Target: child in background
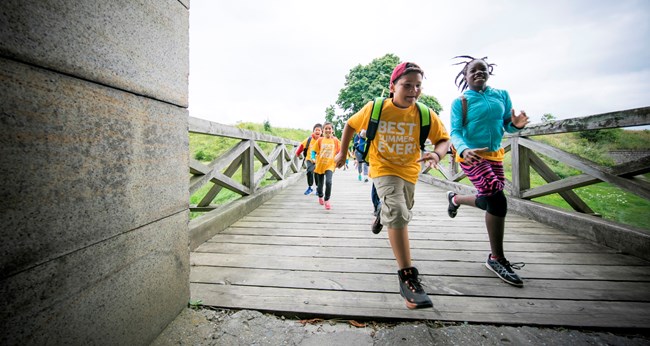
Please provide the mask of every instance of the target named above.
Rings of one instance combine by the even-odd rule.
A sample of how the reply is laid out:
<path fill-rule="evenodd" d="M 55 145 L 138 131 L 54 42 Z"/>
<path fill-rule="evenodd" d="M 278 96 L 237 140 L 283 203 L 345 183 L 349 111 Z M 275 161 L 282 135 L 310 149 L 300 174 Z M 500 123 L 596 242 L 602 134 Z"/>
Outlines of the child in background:
<path fill-rule="evenodd" d="M 470 56 L 458 56 L 467 60 L 459 64 L 465 65 L 456 78 L 456 83 L 463 93 L 462 97 L 453 101 L 451 112 L 451 138 L 456 151 L 456 160 L 465 174 L 478 191 L 476 195 L 459 195 L 451 191 L 447 192 L 448 206 L 448 216 L 454 218 L 460 205 L 467 205 L 486 210 L 485 219 L 492 254 L 488 256 L 485 266 L 505 282 L 518 287 L 523 287 L 523 280 L 512 270 L 523 268 L 523 263 L 510 263 L 505 257 L 503 245 L 505 217 L 507 212 L 507 200 L 503 192 L 505 179 L 503 165 L 505 152 L 501 145 L 501 141 L 504 131 L 511 133 L 521 130 L 529 122 L 524 110 L 516 116 L 508 92 L 487 86 L 487 81 L 492 72 L 494 64 L 487 64 L 487 57 L 477 59 Z"/>
<path fill-rule="evenodd" d="M 333 136 L 333 124 L 326 122 L 323 126 L 324 137 L 319 138 L 316 143 L 313 153 L 316 158 L 316 165 L 314 172 L 316 176 L 317 190 L 320 204 L 324 206 L 327 210 L 331 209 L 330 199 L 331 195 L 333 173 L 336 167 L 334 159 L 336 155 L 340 152 L 341 145 L 340 140 Z M 325 185 L 325 188 L 323 192 L 323 185 Z"/>
<path fill-rule="evenodd" d="M 408 233 L 408 224 L 413 216 L 411 210 L 414 204 L 414 193 L 420 170 L 420 165 L 417 161 L 421 158 L 419 139 L 420 125 L 420 113 L 416 102 L 421 93 L 421 86 L 424 73 L 417 64 L 404 62 L 397 65 L 391 74 L 389 88 L 389 98 L 384 101 L 376 135 L 371 142 L 367 159 L 372 168 L 370 174 L 381 202 L 381 221 L 388 229 L 388 237 L 399 268 L 398 273 L 400 291 L 409 309 L 431 307 L 432 303 L 422 287 L 417 269 L 412 266 Z M 449 135 L 434 111 L 430 110 L 431 117 L 428 137 L 435 146 L 434 152 L 426 154 L 422 159 L 436 163 L 447 153 Z M 372 112 L 372 100 L 346 122 L 342 136 L 342 146 L 347 146 L 353 134 L 367 129 Z M 337 167 L 344 165 L 344 155 L 337 155 L 336 160 Z"/>
<path fill-rule="evenodd" d="M 312 134 L 301 143 L 296 152 L 296 157 L 300 156 L 301 152 L 305 156 L 307 168 L 306 176 L 307 178 L 308 187 L 304 194 L 307 195 L 311 194 L 315 189 L 315 185 L 313 189 L 311 185 L 314 185 L 314 175 L 315 161 L 311 157 L 311 153 L 321 135 L 322 129 L 322 125 L 318 123 L 314 125 Z"/>
<path fill-rule="evenodd" d="M 368 172 L 369 168 L 367 163 L 363 157 L 363 151 L 366 141 L 366 130 L 361 130 L 356 136 L 355 134 L 353 145 L 355 150 L 354 151 L 357 164 L 358 174 L 358 180 L 368 182 Z M 361 177 L 363 173 L 363 178 Z"/>

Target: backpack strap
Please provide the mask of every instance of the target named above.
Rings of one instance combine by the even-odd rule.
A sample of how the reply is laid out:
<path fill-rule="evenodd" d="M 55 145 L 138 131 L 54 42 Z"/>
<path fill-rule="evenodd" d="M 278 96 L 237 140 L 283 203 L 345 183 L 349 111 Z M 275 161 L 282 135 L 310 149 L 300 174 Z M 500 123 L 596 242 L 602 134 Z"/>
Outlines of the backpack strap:
<path fill-rule="evenodd" d="M 465 126 L 467 122 L 468 102 L 466 97 L 462 94 L 461 94 L 460 98 L 462 106 L 462 124 L 463 128 Z"/>
<path fill-rule="evenodd" d="M 377 97 L 373 102 L 372 112 L 366 132 L 366 141 L 365 146 L 363 149 L 363 158 L 365 161 L 370 146 L 370 142 L 374 139 L 379 123 L 381 112 L 383 107 L 384 97 Z M 416 102 L 420 117 L 420 131 L 419 142 L 421 151 L 425 150 L 425 143 L 428 137 L 431 124 L 430 120 L 431 120 L 429 107 L 420 102 Z"/>
<path fill-rule="evenodd" d="M 309 149 L 310 143 L 313 137 L 310 135 L 307 140 L 305 148 L 303 150 L 303 155 L 305 158 Z"/>
<path fill-rule="evenodd" d="M 383 105 L 385 98 L 381 97 L 377 97 L 373 102 L 372 112 L 371 115 L 366 132 L 366 142 L 372 141 L 375 137 L 378 126 Z"/>
<path fill-rule="evenodd" d="M 380 117 L 385 97 L 378 97 L 373 100 L 372 111 L 366 131 L 366 139 L 365 144 L 363 148 L 362 154 L 362 158 L 365 160 L 369 151 L 370 143 L 374 138 L 376 134 L 378 128 Z"/>
<path fill-rule="evenodd" d="M 424 103 L 417 102 L 418 109 L 420 114 L 420 136 L 419 138 L 420 150 L 423 151 L 425 150 L 425 143 L 428 137 L 429 132 L 431 124 L 430 123 L 430 118 L 431 120 L 430 114 L 429 107 L 423 104 Z"/>

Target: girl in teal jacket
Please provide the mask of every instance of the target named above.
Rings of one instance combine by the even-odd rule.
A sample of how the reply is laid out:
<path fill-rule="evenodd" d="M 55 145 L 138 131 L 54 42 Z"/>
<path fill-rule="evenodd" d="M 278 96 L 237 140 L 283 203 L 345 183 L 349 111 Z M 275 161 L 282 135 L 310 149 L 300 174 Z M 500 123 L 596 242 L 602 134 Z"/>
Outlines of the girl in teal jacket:
<path fill-rule="evenodd" d="M 507 91 L 491 88 L 486 84 L 495 64 L 488 64 L 485 58 L 477 59 L 470 56 L 459 56 L 467 60 L 461 63 L 464 67 L 456 78 L 456 84 L 465 93 L 452 103 L 451 118 L 451 140 L 456 152 L 456 161 L 460 163 L 461 168 L 477 190 L 477 195 L 458 195 L 451 191 L 447 192 L 448 206 L 448 215 L 454 218 L 460 205 L 464 204 L 486 210 L 486 226 L 490 242 L 491 252 L 487 259 L 485 266 L 505 282 L 518 287 L 523 287 L 523 280 L 512 270 L 521 268 L 524 264 L 510 263 L 505 257 L 503 245 L 505 217 L 507 212 L 507 200 L 503 192 L 505 181 L 503 166 L 505 151 L 500 145 L 504 132 L 515 132 L 523 128 L 529 121 L 524 111 L 516 115 Z"/>

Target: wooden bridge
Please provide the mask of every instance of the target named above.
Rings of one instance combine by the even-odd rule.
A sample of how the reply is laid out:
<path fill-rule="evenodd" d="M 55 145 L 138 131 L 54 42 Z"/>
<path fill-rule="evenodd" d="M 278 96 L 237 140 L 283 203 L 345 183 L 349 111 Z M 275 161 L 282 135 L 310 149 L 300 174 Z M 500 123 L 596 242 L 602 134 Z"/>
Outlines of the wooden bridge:
<path fill-rule="evenodd" d="M 399 294 L 395 261 L 385 231 L 376 236 L 369 230 L 373 219 L 369 183 L 359 182 L 352 170 L 337 170 L 333 178 L 332 210 L 325 210 L 314 195 L 303 195 L 306 184 L 296 159 L 291 157 L 290 143 L 269 136 L 261 139 L 278 145 L 268 155 L 255 142 L 254 135 L 194 120 L 190 122 L 190 131 L 241 139 L 240 147 L 225 155 L 230 158 L 208 165 L 193 163 L 194 182 L 212 181 L 215 189 L 233 185 L 233 163 L 251 162 L 253 155 L 266 167 L 255 173 L 254 164 L 247 164 L 248 180 L 237 186 L 243 199 L 232 203 L 232 207 L 193 206 L 194 210 L 216 209 L 191 222 L 192 249 L 190 282 L 192 299 L 214 307 L 267 311 L 290 316 L 374 320 L 412 319 L 480 323 L 608 328 L 650 329 L 650 261 L 648 233 L 600 220 L 585 213 L 570 213 L 544 207 L 532 208 L 525 197 L 550 191 L 559 192 L 577 209 L 587 207 L 571 190 L 572 186 L 584 186 L 590 181 L 605 181 L 646 194 L 648 183 L 633 177 L 649 171 L 648 159 L 609 169 L 555 151 L 524 137 L 511 138 L 507 145 L 513 156 L 513 171 L 541 170 L 549 182 L 545 187 L 531 188 L 525 174 L 515 175 L 509 185 L 511 210 L 506 220 L 505 251 L 510 261 L 527 263 L 519 273 L 525 281 L 524 289 L 507 285 L 484 267 L 489 250 L 483 211 L 463 206 L 454 220 L 446 215 L 446 188 L 464 192 L 467 188 L 454 183 L 462 178 L 451 167 L 442 173 L 448 178 L 432 182 L 431 175 L 423 174 L 416 188 L 414 216 L 409 228 L 413 261 L 420 271 L 425 288 L 434 304 L 432 309 L 408 310 Z M 548 172 L 531 148 L 551 157 L 561 157 L 566 164 L 583 167 L 584 175 L 562 180 Z M 612 123 L 612 117 L 619 119 L 619 112 L 597 117 L 607 120 L 607 127 L 590 118 L 588 129 L 623 126 L 629 126 L 629 110 L 625 121 Z M 528 133 L 556 131 L 572 123 L 568 121 L 528 129 Z M 259 182 L 265 173 L 276 180 L 286 174 L 277 187 L 259 188 Z M 635 124 L 648 122 L 648 108 L 630 111 L 643 114 L 633 120 Z M 249 208 L 257 189 L 264 198 Z M 230 164 L 227 176 L 216 174 Z M 540 223 L 547 219 L 557 219 L 552 222 Z"/>

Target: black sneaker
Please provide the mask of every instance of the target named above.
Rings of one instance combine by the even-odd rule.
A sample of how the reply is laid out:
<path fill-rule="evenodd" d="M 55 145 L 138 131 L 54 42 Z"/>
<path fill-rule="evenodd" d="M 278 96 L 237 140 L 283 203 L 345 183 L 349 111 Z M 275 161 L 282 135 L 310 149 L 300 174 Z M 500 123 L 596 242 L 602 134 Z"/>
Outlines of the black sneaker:
<path fill-rule="evenodd" d="M 491 255 L 489 255 L 485 265 L 489 270 L 493 272 L 501 279 L 507 283 L 517 287 L 523 287 L 523 282 L 521 278 L 512 270 L 515 269 L 519 270 L 526 265 L 523 263 L 511 263 L 504 258 L 496 260 L 491 258 Z"/>
<path fill-rule="evenodd" d="M 376 218 L 373 223 L 371 229 L 374 234 L 379 234 L 381 231 L 383 227 L 383 226 L 381 223 L 380 213 L 379 212 L 376 216 Z"/>
<path fill-rule="evenodd" d="M 418 277 L 418 270 L 414 267 L 398 270 L 400 286 L 400 294 L 405 299 L 407 308 L 414 309 L 424 308 L 433 306 L 432 302 L 423 289 L 420 279 Z"/>
<path fill-rule="evenodd" d="M 451 191 L 447 191 L 448 205 L 448 213 L 449 217 L 453 218 L 457 215 L 457 211 L 460 207 L 455 205 L 452 201 L 453 197 L 457 195 L 457 194 Z"/>

